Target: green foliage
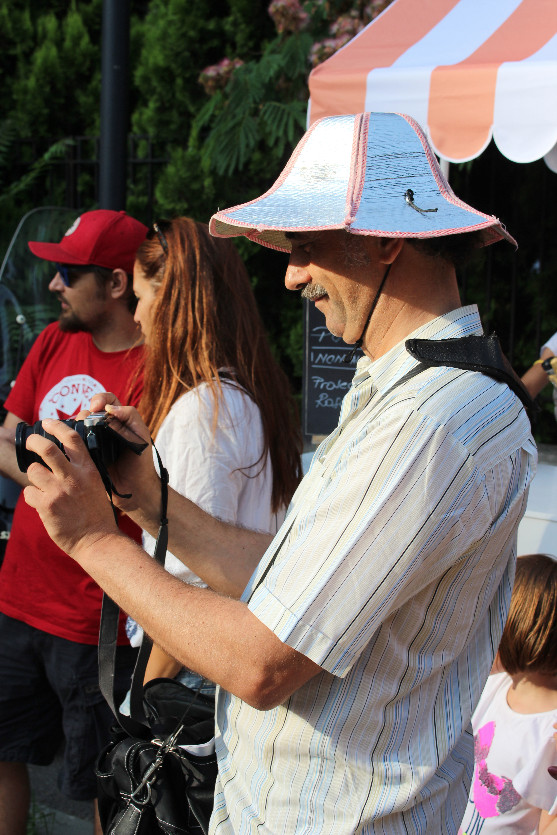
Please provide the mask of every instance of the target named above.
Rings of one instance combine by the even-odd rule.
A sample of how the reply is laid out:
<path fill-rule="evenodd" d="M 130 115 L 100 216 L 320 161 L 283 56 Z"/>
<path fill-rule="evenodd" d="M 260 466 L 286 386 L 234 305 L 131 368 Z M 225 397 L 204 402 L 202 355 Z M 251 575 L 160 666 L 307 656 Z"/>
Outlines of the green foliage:
<path fill-rule="evenodd" d="M 219 208 L 248 201 L 270 188 L 305 128 L 310 57 L 314 43 L 330 37 L 329 25 L 343 15 L 367 22 L 369 0 L 306 0 L 302 5 L 308 20 L 278 33 L 268 11 L 268 0 L 132 0 L 130 38 L 130 126 L 132 133 L 147 137 L 134 148 L 138 159 L 152 155 L 157 158 L 153 183 L 147 168 L 135 163 L 128 189 L 127 210 L 143 220 L 183 214 L 205 221 Z M 0 6 L 0 75 L 4 83 L 0 117 L 0 247 L 25 212 L 39 204 L 63 204 L 67 186 L 57 163 L 73 149 L 63 138 L 99 133 L 102 0 L 5 0 Z M 506 243 L 491 247 L 461 275 L 464 300 L 477 301 L 487 328 L 498 332 L 506 351 L 514 343 L 513 364 L 522 374 L 537 356 L 539 347 L 557 328 L 557 243 L 554 233 L 557 223 L 557 203 L 551 200 L 552 176 L 542 162 L 521 166 L 505 161 L 492 144 L 477 161 L 450 168 L 450 180 L 457 194 L 485 212 L 500 216 L 520 242 L 517 255 Z M 299 388 L 302 374 L 302 312 L 299 297 L 283 290 L 285 256 L 238 238 L 236 243 L 246 263 L 275 352 Z M 557 443 L 557 430 L 548 386 L 541 399 L 543 407 L 535 425 L 538 438 Z M 95 172 L 92 165 L 75 174 L 82 207 L 94 208 Z M 218 67 L 227 58 L 227 70 Z"/>
<path fill-rule="evenodd" d="M 287 144 L 291 149 L 304 130 L 307 106 L 306 98 L 290 99 L 296 80 L 306 79 L 301 72 L 307 68 L 307 59 L 312 37 L 304 33 L 288 39 L 286 49 L 279 49 L 277 41 L 271 43 L 259 61 L 246 64 L 236 69 L 224 93 L 213 96 L 200 111 L 193 125 L 192 138 L 197 139 L 200 133 L 209 126 L 201 152 L 201 163 L 206 171 L 214 171 L 217 175 L 227 177 L 244 168 L 260 142 L 267 155 L 266 173 L 270 161 L 274 159 L 279 164 Z"/>
<path fill-rule="evenodd" d="M 25 52 L 20 44 L 15 78 L 13 82 L 14 116 L 20 136 L 34 136 L 37 132 L 46 137 L 59 137 L 92 131 L 98 128 L 100 69 L 99 31 L 90 31 L 86 21 L 94 20 L 93 9 L 101 7 L 102 0 L 93 0 L 92 4 L 64 3 L 64 15 L 55 7 L 36 16 L 30 32 L 26 29 Z M 87 5 L 86 20 L 81 9 Z M 33 4 L 28 1 L 27 16 Z"/>
<path fill-rule="evenodd" d="M 197 80 L 203 67 L 221 58 L 225 36 L 223 23 L 227 8 L 226 0 L 151 0 L 145 18 L 137 28 L 139 55 L 133 79 L 140 98 L 132 117 L 132 128 L 137 133 L 146 133 L 182 145 L 186 144 L 190 120 L 202 104 L 205 95 Z"/>
<path fill-rule="evenodd" d="M 64 156 L 68 147 L 72 144 L 72 139 L 65 139 L 51 145 L 43 155 L 34 161 L 25 174 L 17 180 L 11 182 L 0 194 L 0 207 L 17 197 L 27 192 L 30 187 L 45 171 L 54 159 Z M 5 134 L 0 124 L 0 184 L 6 177 L 6 172 L 2 170 L 2 161 L 6 159 L 9 146 L 9 142 L 2 147 L 5 138 L 9 137 L 10 127 Z M 11 136 L 13 141 L 13 132 Z"/>
<path fill-rule="evenodd" d="M 16 128 L 12 119 L 6 119 L 0 123 L 0 189 L 9 181 L 9 156 L 17 135 Z"/>

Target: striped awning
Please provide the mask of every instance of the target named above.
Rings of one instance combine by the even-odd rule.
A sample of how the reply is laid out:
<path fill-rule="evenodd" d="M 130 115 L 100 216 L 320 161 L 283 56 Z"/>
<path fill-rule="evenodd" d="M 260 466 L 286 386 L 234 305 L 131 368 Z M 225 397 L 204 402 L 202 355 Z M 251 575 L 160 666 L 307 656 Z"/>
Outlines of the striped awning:
<path fill-rule="evenodd" d="M 395 0 L 386 10 L 339 51 L 312 71 L 309 78 L 310 98 L 308 123 L 328 115 L 369 111 L 403 112 L 419 121 L 438 156 L 453 162 L 462 162 L 479 156 L 493 138 L 501 153 L 511 160 L 524 163 L 544 158 L 551 169 L 557 172 L 557 0 Z"/>

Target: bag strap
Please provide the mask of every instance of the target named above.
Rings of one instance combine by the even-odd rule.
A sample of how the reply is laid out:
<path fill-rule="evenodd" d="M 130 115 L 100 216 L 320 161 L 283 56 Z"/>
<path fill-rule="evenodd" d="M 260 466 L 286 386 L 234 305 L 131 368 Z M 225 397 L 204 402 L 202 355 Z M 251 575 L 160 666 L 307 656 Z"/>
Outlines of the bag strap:
<path fill-rule="evenodd" d="M 130 716 L 126 716 L 119 711 L 114 692 L 118 629 L 120 609 L 108 595 L 104 594 L 101 615 L 98 655 L 100 689 L 120 726 L 130 735 L 145 738 L 151 738 L 150 728 L 138 718 L 143 716 L 143 679 L 153 642 L 145 632 L 132 677 L 130 695 Z M 159 531 L 153 556 L 159 564 L 164 565 L 168 539 L 167 505 L 168 501 L 168 472 L 164 467 L 158 451 L 153 443 L 158 462 L 161 481 L 161 517 Z M 293 518 L 253 591 L 262 583 L 273 564 L 294 523 Z M 174 733 L 178 732 L 191 706 L 190 704 L 178 723 Z"/>
<path fill-rule="evenodd" d="M 121 713 L 115 699 L 115 673 L 120 607 L 107 595 L 103 593 L 103 598 L 99 634 L 98 658 L 100 690 L 121 727 L 130 735 L 150 738 L 150 729 L 138 718 L 144 716 L 142 706 L 143 681 L 152 646 L 152 642 L 145 632 L 135 665 L 131 683 L 130 704 L 130 717 Z M 161 485 L 161 519 L 153 558 L 160 564 L 164 565 L 168 541 L 168 522 L 167 515 L 169 474 L 163 464 L 158 451 L 153 443 L 158 462 Z"/>
<path fill-rule="evenodd" d="M 425 367 L 436 367 L 445 366 L 480 372 L 500 382 L 505 382 L 521 401 L 528 413 L 532 414 L 536 407 L 533 399 L 514 370 L 501 348 L 499 340 L 494 332 L 489 336 L 470 335 L 465 337 L 442 340 L 410 339 L 405 342 L 406 350 Z"/>

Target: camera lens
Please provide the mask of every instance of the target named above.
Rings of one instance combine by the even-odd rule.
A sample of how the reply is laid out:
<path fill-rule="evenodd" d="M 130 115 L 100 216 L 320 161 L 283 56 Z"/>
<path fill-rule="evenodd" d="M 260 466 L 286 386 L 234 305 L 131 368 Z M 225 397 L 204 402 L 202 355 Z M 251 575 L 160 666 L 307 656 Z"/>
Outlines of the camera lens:
<path fill-rule="evenodd" d="M 50 440 L 64 452 L 63 446 L 57 438 L 50 434 L 44 431 L 41 421 L 37 421 L 33 426 L 21 421 L 16 428 L 15 439 L 16 461 L 21 472 L 26 472 L 31 463 L 37 462 L 46 466 L 41 458 L 37 454 L 26 448 L 26 442 L 28 437 L 33 434 L 38 434 Z"/>

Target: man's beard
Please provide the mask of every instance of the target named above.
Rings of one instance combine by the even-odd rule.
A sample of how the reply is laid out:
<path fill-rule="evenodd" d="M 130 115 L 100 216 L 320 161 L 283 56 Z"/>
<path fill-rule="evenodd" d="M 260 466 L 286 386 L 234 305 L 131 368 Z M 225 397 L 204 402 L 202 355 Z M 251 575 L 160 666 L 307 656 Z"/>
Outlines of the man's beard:
<path fill-rule="evenodd" d="M 72 311 L 61 311 L 58 321 L 59 329 L 64 332 L 75 333 L 84 331 L 88 331 L 91 329 Z"/>
<path fill-rule="evenodd" d="M 310 301 L 323 296 L 327 295 L 327 292 L 323 286 L 316 284 L 307 284 L 301 292 L 301 297 Z"/>

